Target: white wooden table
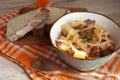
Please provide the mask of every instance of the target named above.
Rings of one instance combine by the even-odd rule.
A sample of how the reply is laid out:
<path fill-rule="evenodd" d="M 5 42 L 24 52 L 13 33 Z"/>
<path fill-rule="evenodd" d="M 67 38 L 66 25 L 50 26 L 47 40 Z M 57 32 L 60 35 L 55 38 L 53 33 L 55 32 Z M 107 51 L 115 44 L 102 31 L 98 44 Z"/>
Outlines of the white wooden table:
<path fill-rule="evenodd" d="M 74 7 L 84 7 L 88 9 L 89 11 L 98 12 L 106 15 L 119 22 L 117 23 L 120 23 L 120 0 L 96 0 L 98 1 L 94 0 L 73 0 L 73 2 L 61 2 L 57 3 L 58 6 L 69 7 L 67 6 Z M 6 59 L 1 56 L 0 57 L 0 80 L 30 80 L 29 76 L 28 76 L 20 66 Z M 35 2 L 38 0 L 0 0 L 0 15 L 5 14 L 3 13 L 7 13 L 9 12 L 20 8 L 28 4 L 30 4 Z M 61 1 L 63 0 L 50 0 L 53 2 Z"/>

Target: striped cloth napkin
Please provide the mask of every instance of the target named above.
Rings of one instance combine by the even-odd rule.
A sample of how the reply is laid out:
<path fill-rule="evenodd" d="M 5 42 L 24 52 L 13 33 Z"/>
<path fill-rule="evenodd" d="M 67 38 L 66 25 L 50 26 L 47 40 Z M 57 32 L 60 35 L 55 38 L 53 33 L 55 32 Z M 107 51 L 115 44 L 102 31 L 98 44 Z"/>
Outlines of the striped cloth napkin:
<path fill-rule="evenodd" d="M 32 68 L 32 63 L 36 58 L 45 57 L 53 59 L 55 61 L 59 62 L 59 67 L 60 65 L 63 69 L 67 69 L 67 68 L 72 71 L 78 72 L 81 75 L 89 76 L 97 80 L 120 80 L 120 52 L 111 60 L 110 61 L 99 68 L 95 69 L 94 71 L 88 72 L 83 72 L 75 70 L 66 65 L 59 57 L 56 53 L 57 53 L 55 49 L 53 47 L 45 45 L 44 46 L 32 45 L 17 45 L 13 43 L 6 40 L 5 38 L 6 24 L 9 19 L 12 18 L 18 14 L 19 10 L 12 12 L 8 14 L 2 15 L 4 16 L 0 16 L 0 55 L 3 56 L 8 59 L 15 62 L 16 63 L 23 67 L 23 68 L 33 80 L 76 80 L 76 79 L 66 74 L 58 73 L 60 74 L 45 73 L 37 71 Z M 47 0 L 39 0 L 35 5 L 36 7 L 45 6 L 55 6 L 52 3 Z"/>

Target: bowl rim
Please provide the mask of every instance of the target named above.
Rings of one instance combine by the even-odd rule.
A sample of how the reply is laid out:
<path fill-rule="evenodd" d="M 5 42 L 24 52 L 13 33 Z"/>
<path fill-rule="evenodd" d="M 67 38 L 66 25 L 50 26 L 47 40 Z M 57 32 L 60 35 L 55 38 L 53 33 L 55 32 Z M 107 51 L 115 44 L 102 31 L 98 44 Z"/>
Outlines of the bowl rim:
<path fill-rule="evenodd" d="M 54 23 L 50 29 L 50 34 L 49 34 L 50 37 L 50 41 L 52 44 L 54 48 L 55 46 L 55 50 L 56 48 L 58 52 L 59 50 L 60 54 L 66 55 L 64 56 L 68 56 L 74 59 L 88 61 L 92 61 L 98 59 L 96 60 L 104 58 L 111 55 L 113 57 L 117 52 L 118 50 L 119 52 L 120 46 L 117 48 L 119 49 L 117 49 L 113 52 L 110 54 L 106 56 L 100 57 L 93 59 L 88 60 L 90 59 L 82 59 L 73 57 L 67 54 L 65 54 L 61 51 L 54 45 L 52 41 L 51 36 L 50 36 L 51 35 L 51 31 L 55 23 L 60 19 L 65 16 L 69 14 L 80 13 L 90 13 L 99 15 L 109 19 L 110 20 L 117 25 L 116 28 L 117 26 L 120 30 L 120 25 L 114 20 L 106 15 L 101 13 L 89 11 L 85 12 L 73 12 L 66 14 L 62 16 L 54 22 Z"/>

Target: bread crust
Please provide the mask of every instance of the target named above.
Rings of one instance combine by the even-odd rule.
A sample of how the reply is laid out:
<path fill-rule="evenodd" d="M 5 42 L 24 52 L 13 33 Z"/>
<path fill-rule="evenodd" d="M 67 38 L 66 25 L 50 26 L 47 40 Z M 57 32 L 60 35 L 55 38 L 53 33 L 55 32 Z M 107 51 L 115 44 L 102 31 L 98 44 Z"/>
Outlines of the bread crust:
<path fill-rule="evenodd" d="M 7 35 L 6 33 L 6 38 L 10 41 L 14 42 L 20 38 L 21 37 L 22 37 L 27 33 L 34 29 L 34 27 L 38 26 L 40 24 L 47 19 L 49 15 L 48 16 L 49 11 L 45 8 L 40 8 L 42 9 L 38 10 L 37 14 L 30 20 L 28 21 L 30 22 L 26 23 L 27 24 L 23 26 L 25 27 L 23 27 L 17 31 L 16 30 L 15 34 Z M 27 16 L 27 15 L 26 14 L 26 16 Z"/>

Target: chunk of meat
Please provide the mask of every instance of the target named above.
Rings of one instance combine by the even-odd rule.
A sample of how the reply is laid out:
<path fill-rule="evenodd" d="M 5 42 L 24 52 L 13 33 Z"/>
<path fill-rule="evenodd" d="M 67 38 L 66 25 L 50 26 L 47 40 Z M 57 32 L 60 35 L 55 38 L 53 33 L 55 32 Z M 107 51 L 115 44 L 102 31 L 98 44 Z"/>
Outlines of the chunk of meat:
<path fill-rule="evenodd" d="M 113 42 L 109 42 L 105 43 L 105 44 L 100 46 L 101 54 L 103 56 L 105 56 L 111 54 L 115 49 L 114 44 L 113 46 Z"/>
<path fill-rule="evenodd" d="M 88 26 L 92 24 L 94 25 L 95 24 L 95 20 L 88 19 L 84 21 L 87 25 Z"/>
<path fill-rule="evenodd" d="M 98 33 L 97 29 L 94 27 L 91 29 L 92 34 L 94 34 L 94 35 Z"/>
<path fill-rule="evenodd" d="M 91 57 L 100 57 L 100 47 L 98 46 L 93 46 L 91 50 L 91 53 L 88 55 Z"/>

